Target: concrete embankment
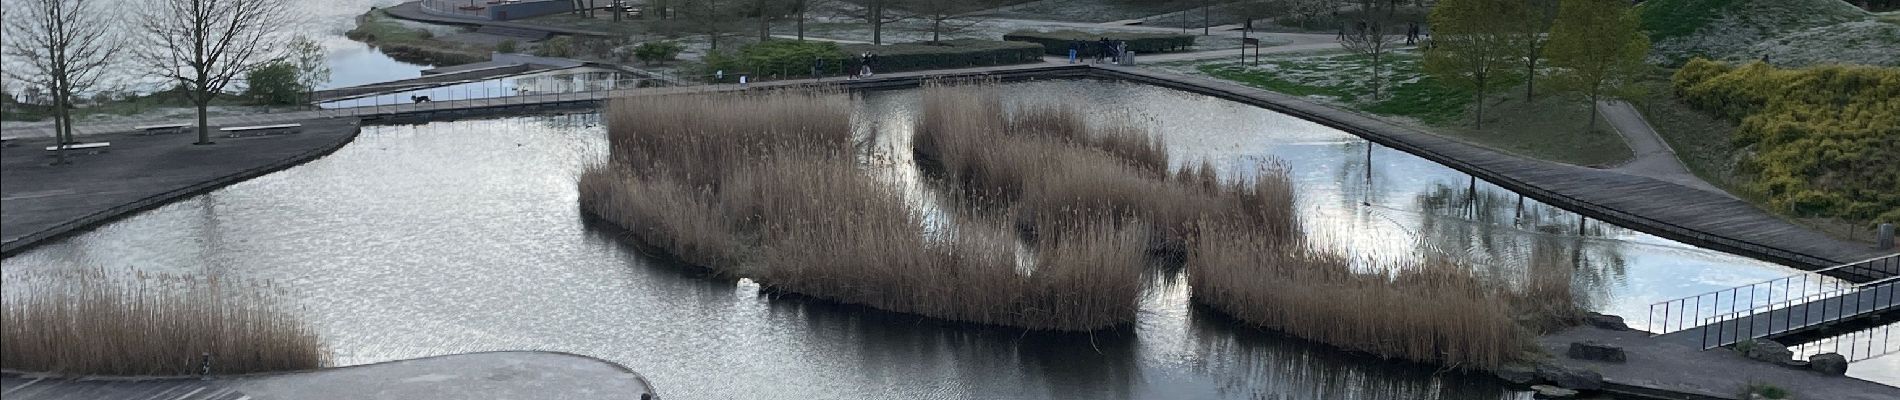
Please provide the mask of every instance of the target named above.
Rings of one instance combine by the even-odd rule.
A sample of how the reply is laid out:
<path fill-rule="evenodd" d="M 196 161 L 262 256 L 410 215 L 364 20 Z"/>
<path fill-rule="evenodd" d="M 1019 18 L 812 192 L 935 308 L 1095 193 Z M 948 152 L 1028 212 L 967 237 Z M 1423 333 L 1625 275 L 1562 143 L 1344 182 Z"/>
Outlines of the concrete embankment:
<path fill-rule="evenodd" d="M 0 394 L 8 399 L 37 400 L 125 399 L 130 400 L 230 400 L 249 399 L 272 400 L 361 399 L 417 400 L 452 399 L 531 399 L 618 400 L 641 399 L 643 395 L 657 395 L 647 379 L 620 364 L 585 356 L 563 353 L 523 351 L 463 354 L 307 371 L 215 377 L 206 380 L 196 377 L 148 378 L 62 377 L 8 372 L 0 376 Z"/>
<path fill-rule="evenodd" d="M 304 121 L 299 132 L 237 138 L 214 137 L 214 145 L 193 145 L 195 134 L 191 132 L 153 135 L 134 133 L 107 134 L 84 137 L 87 142 L 110 142 L 106 148 L 68 151 L 69 164 L 53 165 L 55 154 L 44 149 L 53 144 L 50 138 L 9 140 L 0 152 L 0 242 L 0 256 L 10 256 L 39 243 L 144 210 L 289 167 L 323 156 L 350 142 L 360 130 L 353 117 Z"/>

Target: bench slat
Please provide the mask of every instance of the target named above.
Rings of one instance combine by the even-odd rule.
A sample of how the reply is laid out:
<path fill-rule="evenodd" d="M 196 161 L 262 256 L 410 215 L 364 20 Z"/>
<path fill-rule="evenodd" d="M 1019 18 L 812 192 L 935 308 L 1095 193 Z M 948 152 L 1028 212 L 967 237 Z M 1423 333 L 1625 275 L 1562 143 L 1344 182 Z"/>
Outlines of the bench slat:
<path fill-rule="evenodd" d="M 301 127 L 301 123 L 291 123 L 287 124 L 268 125 L 256 126 L 230 127 L 220 128 L 220 131 L 228 132 L 273 129 L 292 128 Z"/>
<path fill-rule="evenodd" d="M 58 151 L 60 147 L 64 147 L 69 150 L 73 150 L 108 147 L 111 143 L 107 142 L 95 142 L 93 143 L 85 143 L 69 144 L 61 146 L 52 146 L 46 147 L 46 151 Z"/>
<path fill-rule="evenodd" d="M 137 126 L 133 128 L 136 130 L 150 130 L 173 129 L 184 128 L 190 126 L 189 124 L 165 124 L 159 125 Z"/>

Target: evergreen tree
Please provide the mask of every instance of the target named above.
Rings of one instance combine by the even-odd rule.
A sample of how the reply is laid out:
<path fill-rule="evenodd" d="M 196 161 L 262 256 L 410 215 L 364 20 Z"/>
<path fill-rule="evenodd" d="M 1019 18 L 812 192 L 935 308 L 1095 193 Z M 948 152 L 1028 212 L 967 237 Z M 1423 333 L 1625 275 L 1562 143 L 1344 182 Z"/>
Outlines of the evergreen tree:
<path fill-rule="evenodd" d="M 1559 69 L 1552 78 L 1559 88 L 1581 94 L 1591 100 L 1590 129 L 1596 126 L 1598 102 L 1606 98 L 1624 96 L 1631 87 L 1631 82 L 1644 68 L 1643 60 L 1651 45 L 1639 26 L 1641 21 L 1625 0 L 1566 0 L 1562 4 L 1545 52 L 1550 65 Z"/>

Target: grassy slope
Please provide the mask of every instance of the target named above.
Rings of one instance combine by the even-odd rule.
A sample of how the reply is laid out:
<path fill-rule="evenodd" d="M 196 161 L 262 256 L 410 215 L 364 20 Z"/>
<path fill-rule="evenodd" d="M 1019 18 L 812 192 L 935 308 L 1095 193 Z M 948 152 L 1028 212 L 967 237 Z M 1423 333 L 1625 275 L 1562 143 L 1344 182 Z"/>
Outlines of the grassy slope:
<path fill-rule="evenodd" d="M 1651 0 L 1639 7 L 1644 24 L 1655 44 L 1652 61 L 1667 64 L 1679 64 L 1694 56 L 1733 60 L 1752 60 L 1768 55 L 1779 65 L 1804 65 L 1834 61 L 1842 56 L 1853 62 L 1885 64 L 1900 63 L 1900 54 L 1857 54 L 1855 49 L 1870 49 L 1877 53 L 1900 53 L 1900 40 L 1871 25 L 1845 25 L 1872 19 L 1872 14 L 1839 0 Z M 1795 42 L 1767 43 L 1777 38 L 1798 38 Z M 1810 49 L 1830 49 L 1817 52 Z"/>
<path fill-rule="evenodd" d="M 1249 68 L 1225 62 L 1198 65 L 1197 69 L 1207 75 L 1277 92 L 1331 101 L 1370 113 L 1414 120 L 1430 131 L 1530 157 L 1579 165 L 1612 165 L 1631 159 L 1632 152 L 1617 134 L 1599 121 L 1598 129 L 1579 134 L 1562 134 L 1566 132 L 1585 132 L 1590 118 L 1588 103 L 1572 96 L 1541 95 L 1536 102 L 1524 102 L 1522 86 L 1504 85 L 1487 96 L 1484 129 L 1471 129 L 1473 97 L 1469 91 L 1441 85 L 1420 70 L 1418 55 L 1398 54 L 1391 59 L 1388 92 L 1378 100 L 1371 100 L 1372 87 L 1364 77 L 1368 75 L 1362 56 L 1350 55 L 1289 56 L 1263 59 L 1261 66 Z"/>
<path fill-rule="evenodd" d="M 373 45 L 392 58 L 406 62 L 431 65 L 450 65 L 484 61 L 488 59 L 489 48 L 477 48 L 473 46 L 432 39 L 434 35 L 425 30 L 406 27 L 382 10 L 373 10 L 358 18 L 356 27 L 345 33 L 346 37 Z"/>

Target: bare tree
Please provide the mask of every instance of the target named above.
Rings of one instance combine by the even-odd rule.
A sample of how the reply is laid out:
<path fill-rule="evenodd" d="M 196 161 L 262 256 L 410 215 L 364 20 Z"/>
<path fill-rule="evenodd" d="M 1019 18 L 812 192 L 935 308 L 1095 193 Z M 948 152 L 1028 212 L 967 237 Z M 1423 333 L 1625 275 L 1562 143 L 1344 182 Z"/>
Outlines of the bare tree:
<path fill-rule="evenodd" d="M 7 2 L 4 30 L 4 55 L 11 59 L 3 72 L 11 79 L 42 88 L 50 92 L 55 123 L 55 144 L 58 148 L 56 163 L 65 164 L 65 145 L 74 142 L 72 111 L 76 95 L 96 88 L 101 81 L 102 72 L 113 63 L 118 48 L 116 32 L 109 14 L 98 8 L 99 0 L 18 0 Z"/>
<path fill-rule="evenodd" d="M 1367 58 L 1373 92 L 1372 99 L 1377 100 L 1381 98 L 1384 84 L 1383 69 L 1386 55 L 1394 48 L 1399 37 L 1390 34 L 1396 22 L 1394 15 L 1395 3 L 1385 0 L 1358 0 L 1360 8 L 1359 19 L 1352 21 L 1341 21 L 1342 24 L 1349 24 L 1345 34 L 1340 41 L 1342 46 L 1349 51 Z"/>
<path fill-rule="evenodd" d="M 144 4 L 145 10 L 140 23 L 146 42 L 133 50 L 156 76 L 166 78 L 180 85 L 197 110 L 198 144 L 210 144 L 207 111 L 208 104 L 232 83 L 252 70 L 274 61 L 285 55 L 292 30 L 285 28 L 292 21 L 284 6 L 274 0 L 156 0 Z"/>
<path fill-rule="evenodd" d="M 884 25 L 914 18 L 915 14 L 893 7 L 900 0 L 862 0 L 860 9 L 849 16 L 865 20 L 872 26 L 872 44 L 881 45 Z"/>
<path fill-rule="evenodd" d="M 710 49 L 717 50 L 721 36 L 725 36 L 732 21 L 733 13 L 731 9 L 733 0 L 699 0 L 679 2 L 680 11 L 693 28 L 709 37 Z"/>
<path fill-rule="evenodd" d="M 983 22 L 982 19 L 972 17 L 967 14 L 989 8 L 994 4 L 994 0 L 971 0 L 953 1 L 931 0 L 907 0 L 901 5 L 916 18 L 929 21 L 928 30 L 932 36 L 931 42 L 940 42 L 942 34 L 960 32 Z"/>

